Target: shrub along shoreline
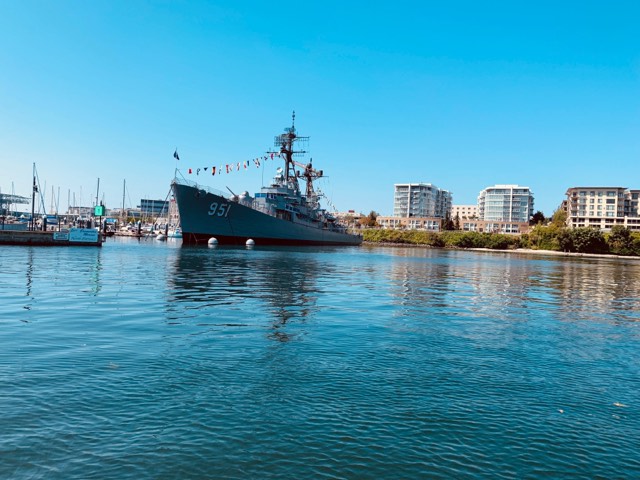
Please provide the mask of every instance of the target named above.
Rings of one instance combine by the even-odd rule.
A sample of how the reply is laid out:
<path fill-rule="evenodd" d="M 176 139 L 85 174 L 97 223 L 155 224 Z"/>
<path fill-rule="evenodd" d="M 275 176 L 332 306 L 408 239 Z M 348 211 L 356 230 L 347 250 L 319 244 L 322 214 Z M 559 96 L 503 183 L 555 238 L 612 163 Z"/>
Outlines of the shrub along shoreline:
<path fill-rule="evenodd" d="M 570 229 L 552 224 L 548 226 L 537 225 L 528 234 L 513 235 L 490 233 L 455 231 L 432 232 L 412 230 L 396 230 L 368 229 L 363 231 L 363 241 L 371 243 L 386 243 L 404 245 L 426 246 L 441 248 L 481 248 L 497 250 L 507 250 L 524 249 L 575 253 L 608 254 L 631 256 L 640 256 L 640 233 L 631 231 L 621 226 L 614 226 L 610 233 L 604 234 L 596 229 L 587 227 L 583 228 Z"/>

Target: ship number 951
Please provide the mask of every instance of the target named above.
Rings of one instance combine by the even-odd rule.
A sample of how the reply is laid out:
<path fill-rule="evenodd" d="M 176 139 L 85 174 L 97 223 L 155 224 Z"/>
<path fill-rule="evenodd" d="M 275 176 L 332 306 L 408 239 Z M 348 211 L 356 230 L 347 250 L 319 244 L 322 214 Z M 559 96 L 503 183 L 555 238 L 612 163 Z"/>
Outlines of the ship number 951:
<path fill-rule="evenodd" d="M 230 205 L 226 203 L 221 203 L 213 202 L 210 206 L 208 213 L 208 215 L 213 216 L 215 215 L 221 217 L 227 217 L 228 213 L 229 213 Z"/>

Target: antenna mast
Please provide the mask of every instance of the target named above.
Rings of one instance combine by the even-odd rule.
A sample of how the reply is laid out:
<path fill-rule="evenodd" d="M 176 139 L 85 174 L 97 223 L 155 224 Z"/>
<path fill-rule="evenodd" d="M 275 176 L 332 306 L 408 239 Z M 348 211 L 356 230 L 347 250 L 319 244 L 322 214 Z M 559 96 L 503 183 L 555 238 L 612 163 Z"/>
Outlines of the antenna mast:
<path fill-rule="evenodd" d="M 274 147 L 280 147 L 279 154 L 284 155 L 285 163 L 285 177 L 286 185 L 298 192 L 299 192 L 298 175 L 295 168 L 296 163 L 293 159 L 294 156 L 301 156 L 308 152 L 304 150 L 294 150 L 294 143 L 297 142 L 307 145 L 309 137 L 303 137 L 297 136 L 295 126 L 295 111 L 292 112 L 292 126 L 285 129 L 285 133 L 278 135 L 274 137 Z"/>

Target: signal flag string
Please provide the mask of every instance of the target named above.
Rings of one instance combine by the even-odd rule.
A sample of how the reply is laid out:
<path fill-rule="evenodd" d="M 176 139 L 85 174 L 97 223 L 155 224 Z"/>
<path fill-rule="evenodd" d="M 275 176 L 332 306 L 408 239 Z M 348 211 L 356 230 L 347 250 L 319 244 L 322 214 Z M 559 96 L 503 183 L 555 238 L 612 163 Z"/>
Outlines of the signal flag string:
<path fill-rule="evenodd" d="M 282 158 L 281 153 L 270 153 L 272 154 L 239 162 L 233 162 L 219 165 L 199 167 L 189 167 L 187 170 L 189 174 L 194 174 L 198 175 L 202 172 L 208 172 L 210 168 L 211 175 L 215 175 L 228 174 L 242 170 L 242 169 L 247 170 L 252 161 L 258 169 L 261 165 L 261 162 L 265 162 L 268 160 L 273 160 L 275 157 Z M 177 154 L 177 150 L 174 156 L 174 158 Z"/>

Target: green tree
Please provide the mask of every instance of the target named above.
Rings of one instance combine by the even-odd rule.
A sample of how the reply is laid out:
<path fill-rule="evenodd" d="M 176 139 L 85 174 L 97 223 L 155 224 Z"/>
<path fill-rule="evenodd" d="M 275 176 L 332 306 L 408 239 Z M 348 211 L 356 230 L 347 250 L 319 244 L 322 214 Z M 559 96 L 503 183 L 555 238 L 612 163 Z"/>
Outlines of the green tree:
<path fill-rule="evenodd" d="M 576 252 L 583 253 L 606 253 L 608 250 L 608 246 L 601 231 L 595 228 L 589 227 L 582 228 L 578 228 L 571 230 L 573 246 Z"/>
<path fill-rule="evenodd" d="M 530 248 L 544 250 L 562 250 L 558 241 L 558 234 L 566 229 L 563 227 L 559 227 L 553 224 L 548 226 L 538 225 L 534 226 L 527 236 L 523 244 L 528 246 Z"/>
<path fill-rule="evenodd" d="M 546 220 L 544 214 L 540 211 L 536 211 L 533 216 L 532 216 L 530 221 L 530 225 L 540 225 L 544 224 L 545 220 Z"/>
<path fill-rule="evenodd" d="M 459 212 L 456 212 L 456 215 L 454 219 L 454 230 L 460 230 L 460 219 Z"/>
<path fill-rule="evenodd" d="M 633 254 L 636 255 L 640 256 L 640 233 L 636 232 L 635 231 L 632 235 L 632 242 Z"/>
<path fill-rule="evenodd" d="M 552 224 L 558 227 L 565 227 L 566 225 L 567 215 L 566 211 L 563 210 L 562 207 L 558 207 L 554 212 L 551 221 Z"/>
<path fill-rule="evenodd" d="M 454 224 L 449 214 L 447 213 L 444 220 L 442 225 L 442 229 L 446 231 L 450 231 L 454 230 Z"/>
<path fill-rule="evenodd" d="M 634 241 L 630 230 L 622 225 L 614 225 L 607 239 L 608 246 L 611 252 L 620 255 L 634 255 Z"/>
<path fill-rule="evenodd" d="M 571 232 L 567 229 L 559 229 L 555 234 L 555 238 L 558 245 L 558 250 L 565 252 L 571 252 L 575 251 L 575 248 L 573 240 L 573 236 Z"/>
<path fill-rule="evenodd" d="M 377 218 L 379 215 L 378 213 L 372 210 L 367 216 L 362 219 L 361 220 L 361 224 L 364 226 L 369 227 L 373 227 L 377 226 Z"/>

